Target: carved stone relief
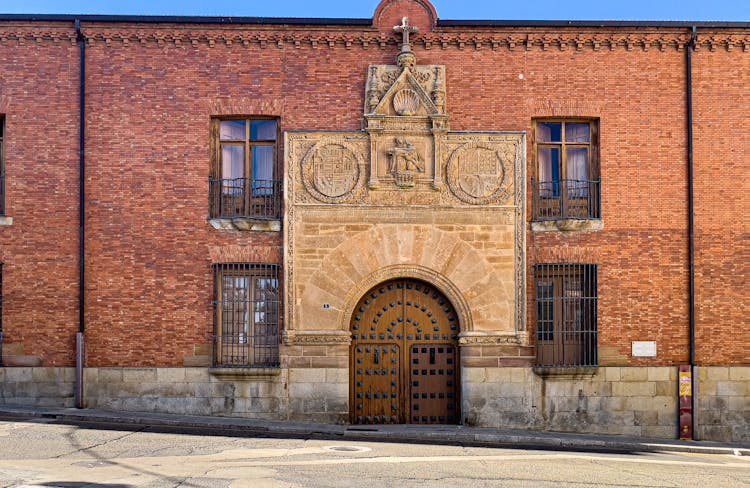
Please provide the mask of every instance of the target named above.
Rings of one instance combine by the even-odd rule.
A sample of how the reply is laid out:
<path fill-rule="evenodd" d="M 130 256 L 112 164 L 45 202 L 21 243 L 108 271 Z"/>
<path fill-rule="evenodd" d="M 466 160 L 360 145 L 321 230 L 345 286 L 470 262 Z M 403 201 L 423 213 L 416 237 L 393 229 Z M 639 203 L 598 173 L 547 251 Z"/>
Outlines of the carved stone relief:
<path fill-rule="evenodd" d="M 451 154 L 447 163 L 446 174 L 448 186 L 454 195 L 463 202 L 475 205 L 485 205 L 506 200 L 513 188 L 513 181 L 505 175 L 513 174 L 513 168 L 515 161 L 517 142 L 509 141 L 501 144 L 482 141 L 476 141 L 467 143 L 455 149 Z"/>
<path fill-rule="evenodd" d="M 352 191 L 361 184 L 362 177 L 361 162 L 362 158 L 355 149 L 345 142 L 325 139 L 315 144 L 307 153 L 301 163 L 302 180 L 309 193 L 318 200 L 327 203 L 338 203 L 351 197 Z"/>
<path fill-rule="evenodd" d="M 285 337 L 287 344 L 339 344 L 348 341 L 345 331 L 350 317 L 341 310 L 342 295 L 351 287 L 359 289 L 361 276 L 375 276 L 398 265 L 396 275 L 410 276 L 424 265 L 427 280 L 440 284 L 444 253 L 451 252 L 465 265 L 445 285 L 454 287 L 458 298 L 479 280 L 494 280 L 491 303 L 481 302 L 482 296 L 468 296 L 463 326 L 471 325 L 469 302 L 477 299 L 481 327 L 494 332 L 462 337 L 462 344 L 494 344 L 518 342 L 525 327 L 525 135 L 521 133 L 451 133 L 449 129 L 446 101 L 446 74 L 444 65 L 419 66 L 408 42 L 408 19 L 399 26 L 405 39 L 395 65 L 372 65 L 368 68 L 364 99 L 363 132 L 290 132 L 286 134 L 287 197 L 285 282 L 289 298 L 285 302 L 286 316 L 291 318 Z M 474 247 L 472 227 L 490 235 L 494 247 Z M 492 257 L 490 270 L 476 270 L 474 264 L 483 262 L 485 255 Z M 430 243 L 415 237 L 430 228 Z M 350 300 L 360 299 L 356 292 Z"/>

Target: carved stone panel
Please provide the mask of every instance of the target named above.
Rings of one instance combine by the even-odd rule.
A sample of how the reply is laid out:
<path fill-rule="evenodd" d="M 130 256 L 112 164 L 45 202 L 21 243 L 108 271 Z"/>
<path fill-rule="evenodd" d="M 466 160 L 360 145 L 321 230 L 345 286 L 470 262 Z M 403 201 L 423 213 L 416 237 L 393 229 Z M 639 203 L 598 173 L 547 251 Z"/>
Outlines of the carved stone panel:
<path fill-rule="evenodd" d="M 415 115 L 446 114 L 446 98 L 445 67 L 440 65 L 413 66 L 405 70 L 395 65 L 372 65 L 368 68 L 364 113 L 368 114 L 379 113 L 383 115 L 400 115 L 404 116 Z M 403 99 L 408 97 L 415 106 L 407 113 L 399 113 L 399 107 Z M 386 94 L 390 94 L 386 103 L 380 104 Z M 427 100 L 423 99 L 426 95 Z"/>
<path fill-rule="evenodd" d="M 338 203 L 350 199 L 355 189 L 360 186 L 363 178 L 362 161 L 362 156 L 355 147 L 344 141 L 328 138 L 324 138 L 312 146 L 307 152 L 301 162 L 301 168 L 302 182 L 309 193 L 317 200 L 328 203 Z"/>
<path fill-rule="evenodd" d="M 520 144 L 521 138 L 515 134 L 497 135 L 483 134 L 469 135 L 449 134 L 446 143 L 447 149 L 446 178 L 449 189 L 460 201 L 474 205 L 501 204 L 507 202 L 512 195 L 514 188 L 515 167 L 521 151 Z"/>

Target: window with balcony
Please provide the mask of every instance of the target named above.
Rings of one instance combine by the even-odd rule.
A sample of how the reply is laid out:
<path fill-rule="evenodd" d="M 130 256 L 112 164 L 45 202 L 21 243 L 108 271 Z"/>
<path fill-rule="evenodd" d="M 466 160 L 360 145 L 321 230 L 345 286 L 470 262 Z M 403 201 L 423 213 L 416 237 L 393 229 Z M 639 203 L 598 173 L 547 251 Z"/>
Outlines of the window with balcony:
<path fill-rule="evenodd" d="M 600 178 L 598 160 L 598 124 L 591 120 L 536 120 L 534 126 L 534 147 L 536 163 L 535 175 L 532 180 L 532 209 L 534 221 L 582 221 L 600 219 Z"/>
<path fill-rule="evenodd" d="M 591 367 L 597 365 L 597 266 L 592 264 L 539 264 L 535 266 L 536 338 L 536 365 L 543 368 L 564 367 Z"/>
<path fill-rule="evenodd" d="M 225 263 L 214 265 L 215 288 L 215 326 L 213 364 L 214 368 L 277 368 L 279 364 L 279 315 L 280 311 L 278 265 L 272 264 L 240 263 Z"/>
<path fill-rule="evenodd" d="M 281 183 L 277 161 L 277 137 L 278 125 L 275 119 L 246 118 L 212 119 L 212 168 L 209 183 L 209 219 L 248 220 L 280 220 L 281 204 Z"/>

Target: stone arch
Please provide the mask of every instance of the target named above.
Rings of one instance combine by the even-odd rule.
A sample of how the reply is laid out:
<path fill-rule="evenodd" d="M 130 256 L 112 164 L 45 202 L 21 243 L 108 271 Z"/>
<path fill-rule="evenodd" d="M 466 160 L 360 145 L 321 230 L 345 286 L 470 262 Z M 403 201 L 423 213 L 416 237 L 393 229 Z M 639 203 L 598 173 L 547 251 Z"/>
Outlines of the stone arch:
<path fill-rule="evenodd" d="M 441 230 L 434 225 L 389 224 L 374 224 L 365 230 L 349 236 L 325 254 L 315 269 L 295 270 L 296 280 L 292 315 L 296 330 L 329 330 L 344 334 L 348 333 L 349 319 L 357 300 L 371 287 L 390 278 L 409 277 L 424 280 L 439 288 L 454 305 L 461 321 L 461 332 L 496 329 L 498 324 L 514 331 L 513 317 L 514 284 L 507 281 L 507 275 L 488 262 L 480 252 L 453 232 Z M 327 304 L 324 310 L 320 304 Z"/>
<path fill-rule="evenodd" d="M 450 301 L 458 316 L 459 324 L 459 332 L 473 329 L 473 325 L 470 308 L 459 290 L 449 279 L 433 270 L 420 266 L 395 265 L 377 270 L 358 283 L 350 292 L 345 299 L 339 315 L 338 330 L 349 331 L 350 323 L 356 305 L 367 292 L 379 284 L 396 278 L 412 278 L 422 280 L 437 288 Z"/>

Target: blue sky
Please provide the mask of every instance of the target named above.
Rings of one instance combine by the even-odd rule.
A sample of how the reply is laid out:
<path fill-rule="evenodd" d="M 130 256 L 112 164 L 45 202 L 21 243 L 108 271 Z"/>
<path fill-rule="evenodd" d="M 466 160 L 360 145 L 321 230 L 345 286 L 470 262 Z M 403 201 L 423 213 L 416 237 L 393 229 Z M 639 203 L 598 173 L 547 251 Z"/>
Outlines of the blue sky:
<path fill-rule="evenodd" d="M 578 20 L 697 20 L 750 21 L 750 0 L 493 0 L 432 0 L 441 19 Z M 103 14 L 181 15 L 305 17 L 325 17 L 370 18 L 380 0 L 135 0 L 123 1 L 101 0 L 0 0 L 0 13 L 58 13 Z"/>

